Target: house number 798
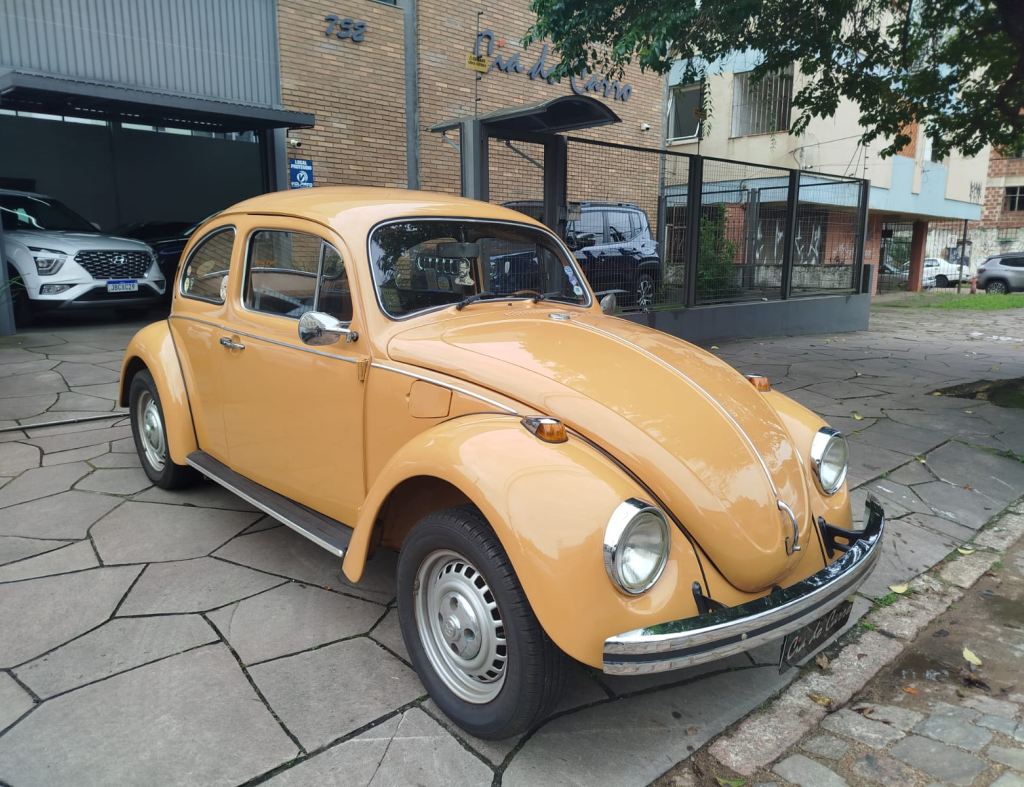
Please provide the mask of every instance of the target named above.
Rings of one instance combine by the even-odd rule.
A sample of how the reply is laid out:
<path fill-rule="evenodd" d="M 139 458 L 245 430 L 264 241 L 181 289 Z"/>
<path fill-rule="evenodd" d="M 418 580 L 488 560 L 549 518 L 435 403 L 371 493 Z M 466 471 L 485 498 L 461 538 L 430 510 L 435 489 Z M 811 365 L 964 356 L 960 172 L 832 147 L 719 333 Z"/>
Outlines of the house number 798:
<path fill-rule="evenodd" d="M 333 34 L 339 39 L 349 39 L 356 43 L 364 41 L 367 24 L 365 21 L 355 20 L 347 17 L 341 18 L 335 15 L 326 15 L 323 20 L 328 23 L 324 35 L 329 37 Z"/>

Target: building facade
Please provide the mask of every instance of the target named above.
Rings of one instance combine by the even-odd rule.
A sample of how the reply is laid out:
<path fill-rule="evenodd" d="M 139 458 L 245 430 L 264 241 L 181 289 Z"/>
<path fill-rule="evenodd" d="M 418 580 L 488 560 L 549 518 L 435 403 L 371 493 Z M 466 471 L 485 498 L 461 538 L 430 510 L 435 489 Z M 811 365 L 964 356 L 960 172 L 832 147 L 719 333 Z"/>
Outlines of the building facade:
<path fill-rule="evenodd" d="M 668 149 L 699 152 L 707 155 L 761 162 L 770 166 L 797 167 L 806 172 L 859 177 L 870 181 L 869 218 L 863 261 L 875 268 L 872 292 L 890 285 L 912 289 L 920 289 L 922 261 L 926 253 L 945 254 L 957 244 L 963 222 L 980 219 L 989 151 L 968 158 L 955 152 L 937 161 L 924 129 L 916 125 L 907 130 L 912 141 L 896 155 L 883 159 L 879 153 L 889 142 L 881 139 L 866 145 L 860 144 L 859 109 L 850 101 L 841 102 L 833 118 L 814 119 L 800 136 L 788 133 L 792 112 L 792 96 L 800 89 L 802 76 L 794 69 L 756 81 L 750 75 L 757 61 L 750 53 L 711 65 L 704 83 L 684 83 L 682 63 L 669 76 L 666 134 Z M 801 223 L 802 245 L 826 263 L 841 260 L 830 249 L 847 246 L 842 221 L 832 221 L 833 241 L 825 235 L 826 215 L 835 210 L 824 204 L 818 214 Z"/>
<path fill-rule="evenodd" d="M 993 150 L 989 161 L 988 176 L 985 187 L 983 209 L 980 221 L 970 227 L 969 234 L 975 259 L 980 261 L 991 255 L 1013 251 L 1024 251 L 1024 150 Z"/>

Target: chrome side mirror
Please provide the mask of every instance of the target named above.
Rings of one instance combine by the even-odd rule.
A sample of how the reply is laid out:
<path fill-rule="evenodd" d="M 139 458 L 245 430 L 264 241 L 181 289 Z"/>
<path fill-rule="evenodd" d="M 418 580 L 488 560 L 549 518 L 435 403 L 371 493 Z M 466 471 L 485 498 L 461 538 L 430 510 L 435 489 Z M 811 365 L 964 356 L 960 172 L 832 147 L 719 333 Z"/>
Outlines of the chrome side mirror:
<path fill-rule="evenodd" d="M 349 323 L 345 323 L 330 315 L 319 312 L 311 311 L 303 314 L 300 318 L 298 324 L 298 335 L 301 341 L 307 345 L 320 346 L 336 343 L 344 335 L 346 343 L 358 340 L 358 333 L 349 328 Z"/>
<path fill-rule="evenodd" d="M 604 314 L 613 315 L 617 312 L 617 301 L 615 293 L 608 293 L 601 298 L 599 303 L 601 310 Z"/>

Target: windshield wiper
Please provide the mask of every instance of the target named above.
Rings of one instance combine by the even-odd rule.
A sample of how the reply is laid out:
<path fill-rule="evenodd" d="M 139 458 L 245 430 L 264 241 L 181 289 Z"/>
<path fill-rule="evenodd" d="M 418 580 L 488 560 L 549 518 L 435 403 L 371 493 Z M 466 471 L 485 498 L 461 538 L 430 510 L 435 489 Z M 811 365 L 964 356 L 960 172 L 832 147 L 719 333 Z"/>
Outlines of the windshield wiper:
<path fill-rule="evenodd" d="M 553 297 L 563 295 L 562 290 L 549 291 L 551 292 L 540 293 L 534 296 L 531 300 L 535 303 L 553 298 Z"/>
<path fill-rule="evenodd" d="M 461 310 L 472 303 L 483 300 L 500 297 L 498 294 L 488 291 L 483 291 L 467 296 L 455 304 L 456 310 Z"/>

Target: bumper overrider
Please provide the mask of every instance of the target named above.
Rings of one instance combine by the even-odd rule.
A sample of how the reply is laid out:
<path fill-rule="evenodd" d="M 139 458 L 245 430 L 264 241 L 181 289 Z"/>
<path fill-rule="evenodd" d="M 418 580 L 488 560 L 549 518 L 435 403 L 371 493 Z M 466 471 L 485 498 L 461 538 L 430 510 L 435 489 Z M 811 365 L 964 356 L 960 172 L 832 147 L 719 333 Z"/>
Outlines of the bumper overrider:
<path fill-rule="evenodd" d="M 624 633 L 604 640 L 603 671 L 608 674 L 643 674 L 683 668 L 729 656 L 780 638 L 823 616 L 840 605 L 866 580 L 879 556 L 885 521 L 884 510 L 876 500 L 869 498 L 867 505 L 867 523 L 863 530 L 843 530 L 818 520 L 822 538 L 828 553 L 842 552 L 841 556 L 831 564 L 815 574 L 791 586 L 744 604 Z"/>

